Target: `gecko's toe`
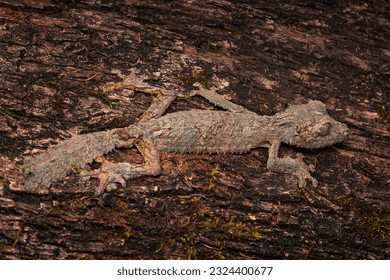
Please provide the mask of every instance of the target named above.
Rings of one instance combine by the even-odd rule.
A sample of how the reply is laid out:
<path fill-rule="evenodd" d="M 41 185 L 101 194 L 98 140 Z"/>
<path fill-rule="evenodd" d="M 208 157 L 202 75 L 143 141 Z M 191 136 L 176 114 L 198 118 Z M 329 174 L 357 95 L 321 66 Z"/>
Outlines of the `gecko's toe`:
<path fill-rule="evenodd" d="M 110 183 L 108 184 L 104 187 L 105 191 L 109 192 L 112 191 L 116 190 L 117 188 L 117 187 L 116 183 L 112 182 L 114 183 Z"/>
<path fill-rule="evenodd" d="M 307 181 L 310 181 L 312 186 L 315 187 L 319 186 L 318 185 L 318 181 L 315 178 L 310 175 L 308 171 L 306 172 L 304 172 L 298 176 L 299 180 L 299 182 L 298 184 L 301 189 L 304 189 L 307 185 Z"/>
<path fill-rule="evenodd" d="M 84 181 L 89 181 L 91 177 L 90 171 L 84 170 L 79 173 L 79 174 L 83 182 Z"/>
<path fill-rule="evenodd" d="M 98 186 L 96 187 L 95 191 L 95 195 L 100 195 L 104 193 L 104 192 L 108 192 L 116 190 L 118 188 L 118 184 L 122 186 L 123 187 L 124 186 L 126 182 L 121 175 L 117 174 L 109 174 L 105 173 L 104 176 L 99 177 L 100 182 Z"/>
<path fill-rule="evenodd" d="M 308 178 L 311 182 L 313 187 L 317 187 L 318 186 L 318 182 L 314 177 L 310 176 L 310 178 Z"/>
<path fill-rule="evenodd" d="M 95 189 L 95 195 L 100 195 L 104 193 L 105 192 L 109 192 L 117 189 L 119 183 L 122 187 L 123 186 L 127 183 L 126 182 L 122 175 L 118 173 L 110 172 L 101 172 L 95 176 L 92 176 L 98 178 L 99 182 L 99 184 Z"/>
<path fill-rule="evenodd" d="M 123 175 L 123 170 L 116 168 L 117 164 L 112 163 L 106 160 L 103 160 L 100 168 L 91 170 L 84 170 L 80 172 L 80 175 L 83 180 L 90 180 L 90 178 L 96 178 L 100 181 L 97 187 L 96 185 L 95 192 L 95 196 L 99 196 L 105 192 L 109 192 L 117 189 L 119 183 L 122 187 L 126 185 L 126 181 Z"/>

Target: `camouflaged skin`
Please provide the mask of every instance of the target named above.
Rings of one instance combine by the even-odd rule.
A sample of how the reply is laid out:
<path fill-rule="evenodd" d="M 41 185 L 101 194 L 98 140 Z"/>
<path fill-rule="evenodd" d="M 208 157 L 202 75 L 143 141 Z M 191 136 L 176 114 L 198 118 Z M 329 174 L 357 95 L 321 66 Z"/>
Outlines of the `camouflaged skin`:
<path fill-rule="evenodd" d="M 161 173 L 160 152 L 189 153 L 244 153 L 256 147 L 269 147 L 268 170 L 292 174 L 298 177 L 300 187 L 304 187 L 308 178 L 315 187 L 318 183 L 310 174 L 315 168 L 305 164 L 302 155 L 298 153 L 297 158 L 279 158 L 277 155 L 280 144 L 284 143 L 310 149 L 328 146 L 342 141 L 349 135 L 347 126 L 335 120 L 328 115 L 324 104 L 319 101 L 311 101 L 306 104 L 289 106 L 285 111 L 272 116 L 261 116 L 223 98 L 213 89 L 209 90 L 201 88 L 191 95 L 200 95 L 228 111 L 208 110 L 188 110 L 162 115 L 174 99 L 172 93 L 149 85 L 141 81 L 133 70 L 129 76 L 118 74 L 124 81 L 116 84 L 111 82 L 110 87 L 117 89 L 126 88 L 156 94 L 156 100 L 138 123 L 127 127 L 76 136 L 64 141 L 42 153 L 25 160 L 23 170 L 25 177 L 25 188 L 31 190 L 49 187 L 51 183 L 63 179 L 73 168 L 83 168 L 98 157 L 102 156 L 119 147 L 142 146 L 142 154 L 145 160 L 145 164 L 115 163 L 104 161 L 99 169 L 81 172 L 85 180 L 95 176 L 101 182 L 95 192 L 97 195 L 116 188 L 118 183 L 125 186 L 126 180 L 148 175 L 154 176 Z"/>

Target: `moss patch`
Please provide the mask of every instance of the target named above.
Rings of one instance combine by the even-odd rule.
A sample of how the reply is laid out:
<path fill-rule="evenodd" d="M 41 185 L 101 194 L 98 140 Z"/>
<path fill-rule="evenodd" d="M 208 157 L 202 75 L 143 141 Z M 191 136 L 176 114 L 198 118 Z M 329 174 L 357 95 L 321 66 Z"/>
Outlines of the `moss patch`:
<path fill-rule="evenodd" d="M 390 111 L 388 107 L 385 106 L 387 105 L 381 105 L 377 111 L 377 115 L 376 121 L 386 126 L 389 131 L 390 131 Z"/>

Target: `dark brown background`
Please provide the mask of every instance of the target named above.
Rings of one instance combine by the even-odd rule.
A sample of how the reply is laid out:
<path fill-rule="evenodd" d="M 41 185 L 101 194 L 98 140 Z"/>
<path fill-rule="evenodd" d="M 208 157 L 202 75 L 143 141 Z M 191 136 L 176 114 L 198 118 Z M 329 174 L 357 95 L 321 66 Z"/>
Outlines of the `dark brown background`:
<path fill-rule="evenodd" d="M 385 259 L 390 257 L 389 150 L 389 10 L 389 1 L 318 1 L 314 4 L 289 4 L 285 1 L 225 1 L 221 0 L 165 1 L 0 1 L 0 258 L 5 259 L 207 259 Z M 317 165 L 314 175 L 319 181 L 318 192 L 344 209 L 338 214 L 317 203 L 309 203 L 303 199 L 292 176 L 268 172 L 266 168 L 267 149 L 256 149 L 245 155 L 162 155 L 164 175 L 128 181 L 128 187 L 93 198 L 93 185 L 98 182 L 82 182 L 75 171 L 65 180 L 53 184 L 48 193 L 28 194 L 17 183 L 20 178 L 15 170 L 26 156 L 76 134 L 113 128 L 133 124 L 150 103 L 151 97 L 138 93 L 131 95 L 127 91 L 105 94 L 100 89 L 105 82 L 118 80 L 110 71 L 115 68 L 127 72 L 133 66 L 148 77 L 150 83 L 186 94 L 196 80 L 208 85 L 219 82 L 229 86 L 223 93 L 233 101 L 257 113 L 271 115 L 284 109 L 290 104 L 304 103 L 311 99 L 322 100 L 334 118 L 347 124 L 352 132 L 348 140 L 333 147 L 310 151 L 284 146 L 281 154 L 304 153 L 306 161 Z M 181 98 L 173 103 L 169 111 L 213 107 L 201 98 Z M 137 161 L 141 159 L 133 149 L 108 154 L 110 159 Z"/>

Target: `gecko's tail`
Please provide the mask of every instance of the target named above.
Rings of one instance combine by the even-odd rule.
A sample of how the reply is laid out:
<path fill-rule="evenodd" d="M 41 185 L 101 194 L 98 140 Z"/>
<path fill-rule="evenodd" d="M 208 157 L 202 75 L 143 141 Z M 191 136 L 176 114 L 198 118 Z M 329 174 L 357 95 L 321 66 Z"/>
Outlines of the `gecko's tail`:
<path fill-rule="evenodd" d="M 97 157 L 101 156 L 111 151 L 115 148 L 115 141 L 113 141 L 112 131 L 102 131 L 88 134 L 79 135 L 63 141 L 57 145 L 50 148 L 45 152 L 34 156 L 30 158 L 25 159 L 23 167 L 22 167 L 25 179 L 25 188 L 28 190 L 33 190 L 42 187 L 48 188 L 51 183 L 64 178 L 68 172 L 74 168 L 81 168 L 90 163 Z"/>

